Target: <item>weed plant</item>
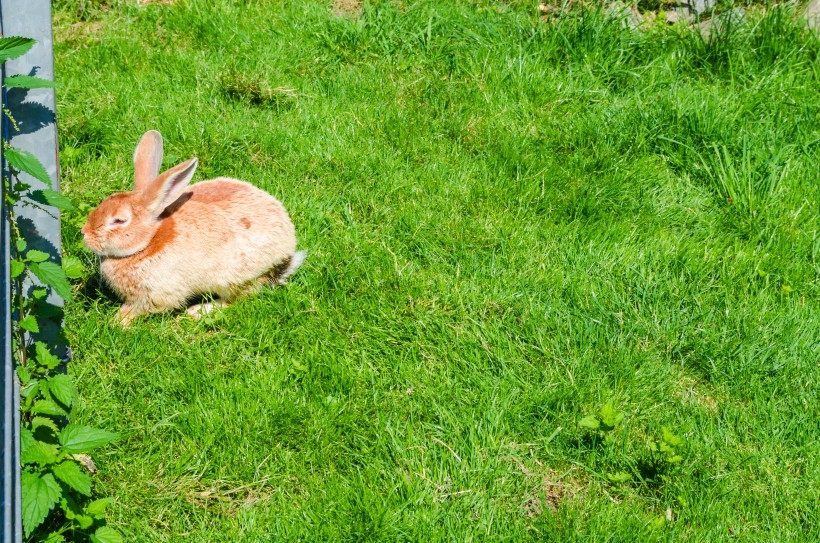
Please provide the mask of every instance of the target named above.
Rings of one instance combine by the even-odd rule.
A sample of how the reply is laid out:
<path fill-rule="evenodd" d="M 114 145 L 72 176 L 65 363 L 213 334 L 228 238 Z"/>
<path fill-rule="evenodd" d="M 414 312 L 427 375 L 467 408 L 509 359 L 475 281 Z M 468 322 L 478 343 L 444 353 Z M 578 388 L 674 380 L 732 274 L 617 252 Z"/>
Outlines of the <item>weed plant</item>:
<path fill-rule="evenodd" d="M 79 421 L 119 431 L 124 437 L 99 458 L 102 492 L 116 496 L 108 517 L 132 541 L 808 541 L 820 539 L 818 368 L 820 105 L 820 42 L 785 7 L 756 12 L 705 37 L 679 27 L 630 30 L 598 11 L 575 11 L 544 21 L 535 2 L 273 2 L 88 0 L 56 3 L 55 26 L 63 188 L 80 206 L 64 220 L 65 248 L 95 267 L 78 233 L 88 209 L 113 191 L 130 189 L 132 145 L 152 127 L 165 135 L 167 164 L 198 155 L 201 179 L 224 175 L 250 180 L 283 200 L 310 258 L 286 288 L 269 290 L 198 323 L 175 313 L 142 319 L 126 332 L 111 325 L 118 304 L 93 273 L 81 281 L 66 317 L 85 409 Z"/>

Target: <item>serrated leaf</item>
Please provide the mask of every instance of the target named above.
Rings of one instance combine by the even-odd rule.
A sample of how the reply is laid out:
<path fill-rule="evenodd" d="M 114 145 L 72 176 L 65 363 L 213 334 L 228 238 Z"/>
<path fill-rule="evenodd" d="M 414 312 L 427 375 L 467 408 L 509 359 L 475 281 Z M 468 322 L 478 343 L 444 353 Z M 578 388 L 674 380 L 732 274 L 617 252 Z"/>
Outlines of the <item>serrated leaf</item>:
<path fill-rule="evenodd" d="M 32 298 L 39 301 L 43 299 L 47 296 L 48 292 L 49 291 L 45 288 L 37 288 L 32 290 L 31 295 Z"/>
<path fill-rule="evenodd" d="M 6 88 L 22 88 L 26 89 L 49 88 L 55 88 L 56 84 L 52 81 L 33 76 L 21 75 L 14 75 L 14 76 L 5 77 L 4 84 Z"/>
<path fill-rule="evenodd" d="M 22 366 L 18 365 L 16 368 L 16 373 L 21 383 L 24 387 L 29 383 L 31 379 L 31 375 L 28 369 Z"/>
<path fill-rule="evenodd" d="M 67 519 L 72 520 L 79 516 L 83 515 L 83 511 L 71 493 L 64 493 L 62 497 L 60 505 Z"/>
<path fill-rule="evenodd" d="M 36 379 L 33 379 L 21 389 L 21 397 L 26 400 L 26 404 L 29 405 L 36 395 L 39 390 L 40 385 L 40 381 Z"/>
<path fill-rule="evenodd" d="M 90 539 L 95 543 L 123 543 L 124 541 L 122 535 L 114 529 L 107 526 L 104 526 L 97 529 L 95 533 L 90 535 Z"/>
<path fill-rule="evenodd" d="M 69 375 L 63 374 L 57 374 L 48 379 L 50 391 L 53 396 L 64 405 L 68 407 L 71 407 L 78 397 L 77 391 L 72 379 Z"/>
<path fill-rule="evenodd" d="M 43 283 L 53 288 L 55 292 L 65 300 L 68 301 L 72 299 L 71 287 L 62 268 L 57 264 L 53 262 L 44 262 L 40 263 L 31 263 L 29 267 L 30 271 Z"/>
<path fill-rule="evenodd" d="M 65 543 L 65 539 L 60 533 L 54 532 L 49 534 L 47 538 L 41 542 L 43 543 Z"/>
<path fill-rule="evenodd" d="M 33 442 L 27 446 L 25 454 L 21 451 L 21 456 L 20 460 L 22 465 L 33 464 L 47 465 L 55 462 L 59 453 L 59 448 L 57 445 L 43 442 L 33 437 Z"/>
<path fill-rule="evenodd" d="M 35 316 L 31 314 L 19 321 L 18 321 L 17 325 L 21 328 L 27 331 L 34 333 L 40 333 L 39 325 Z"/>
<path fill-rule="evenodd" d="M 662 431 L 663 439 L 669 446 L 673 447 L 677 447 L 683 444 L 683 439 L 682 439 L 674 434 L 667 428 L 663 428 Z"/>
<path fill-rule="evenodd" d="M 52 430 L 55 435 L 58 435 L 60 430 L 56 423 L 51 419 L 43 417 L 34 417 L 32 420 L 32 431 L 36 430 L 41 427 L 46 427 Z"/>
<path fill-rule="evenodd" d="M 20 172 L 24 172 L 30 175 L 36 179 L 51 187 L 51 180 L 47 171 L 36 157 L 31 153 L 24 150 L 13 148 L 4 149 L 4 155 L 8 164 L 14 169 Z"/>
<path fill-rule="evenodd" d="M 28 195 L 31 200 L 44 205 L 51 206 L 64 210 L 73 210 L 74 208 L 72 201 L 69 198 L 58 192 L 50 189 L 43 189 L 33 191 Z"/>
<path fill-rule="evenodd" d="M 21 275 L 25 270 L 25 265 L 23 262 L 16 260 L 10 260 L 10 277 L 13 279 Z"/>
<path fill-rule="evenodd" d="M 89 475 L 83 472 L 77 463 L 71 460 L 60 463 L 52 468 L 54 475 L 73 489 L 85 496 L 91 496 L 91 479 Z"/>
<path fill-rule="evenodd" d="M 607 473 L 607 477 L 611 482 L 620 483 L 626 482 L 632 479 L 632 474 L 625 472 L 618 472 L 616 473 Z"/>
<path fill-rule="evenodd" d="M 91 502 L 85 506 L 85 513 L 95 518 L 100 519 L 104 517 L 106 507 L 112 502 L 112 498 L 103 498 Z"/>
<path fill-rule="evenodd" d="M 26 537 L 45 520 L 50 510 L 59 502 L 63 491 L 51 473 L 41 476 L 37 473 L 23 472 L 21 476 L 22 512 L 22 518 L 24 530 Z"/>
<path fill-rule="evenodd" d="M 39 341 L 35 343 L 35 358 L 39 365 L 41 365 L 49 369 L 53 369 L 60 365 L 61 361 L 58 357 L 51 353 L 46 343 Z"/>
<path fill-rule="evenodd" d="M 579 426 L 588 428 L 594 430 L 598 430 L 600 423 L 597 417 L 593 415 L 591 415 L 584 418 L 579 422 Z"/>
<path fill-rule="evenodd" d="M 81 260 L 74 256 L 68 255 L 63 257 L 62 264 L 63 269 L 66 275 L 70 279 L 77 279 L 83 276 L 85 268 Z"/>
<path fill-rule="evenodd" d="M 0 63 L 4 62 L 7 60 L 19 57 L 29 51 L 36 41 L 30 38 L 13 36 L 0 38 Z"/>
<path fill-rule="evenodd" d="M 35 402 L 31 412 L 35 413 L 48 415 L 63 416 L 67 415 L 66 411 L 54 402 L 55 401 L 42 399 Z"/>
<path fill-rule="evenodd" d="M 609 430 L 613 429 L 624 420 L 624 415 L 616 410 L 614 406 L 609 402 L 600 408 L 600 418 L 603 426 L 604 426 Z"/>
<path fill-rule="evenodd" d="M 36 263 L 47 261 L 50 257 L 49 253 L 33 249 L 26 252 L 25 258 L 32 262 L 38 262 Z"/>
<path fill-rule="evenodd" d="M 70 454 L 75 453 L 83 453 L 110 442 L 118 438 L 118 434 L 82 425 L 74 424 L 69 424 L 60 432 L 60 442 L 63 446 L 63 451 Z"/>
<path fill-rule="evenodd" d="M 27 244 L 24 238 L 18 238 L 15 242 L 15 246 L 17 250 L 18 253 L 22 253 L 27 248 Z"/>
<path fill-rule="evenodd" d="M 25 454 L 27 450 L 31 447 L 35 440 L 32 431 L 26 428 L 21 428 L 20 433 L 20 452 L 21 456 Z"/>

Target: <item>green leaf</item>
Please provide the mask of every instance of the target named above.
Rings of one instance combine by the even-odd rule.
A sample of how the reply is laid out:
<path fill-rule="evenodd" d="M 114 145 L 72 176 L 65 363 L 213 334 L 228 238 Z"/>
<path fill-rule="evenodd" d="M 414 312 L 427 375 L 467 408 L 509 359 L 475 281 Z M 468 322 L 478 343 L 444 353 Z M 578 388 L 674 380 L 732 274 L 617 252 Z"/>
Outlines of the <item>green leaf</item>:
<path fill-rule="evenodd" d="M 0 63 L 4 62 L 7 60 L 19 57 L 29 51 L 36 41 L 30 38 L 13 36 L 0 38 Z"/>
<path fill-rule="evenodd" d="M 32 249 L 27 252 L 25 256 L 27 260 L 33 262 L 37 262 L 37 263 L 46 261 L 51 257 L 48 253 L 41 251 Z"/>
<path fill-rule="evenodd" d="M 81 260 L 73 255 L 66 255 L 62 261 L 62 266 L 67 278 L 72 279 L 77 279 L 83 276 L 85 268 Z"/>
<path fill-rule="evenodd" d="M 33 191 L 28 195 L 31 200 L 44 205 L 51 206 L 64 210 L 73 210 L 74 208 L 72 201 L 69 198 L 58 192 L 50 189 L 43 189 Z"/>
<path fill-rule="evenodd" d="M 62 497 L 60 505 L 67 519 L 73 520 L 80 516 L 83 516 L 83 511 L 81 507 L 77 502 L 74 496 L 70 493 L 64 493 Z"/>
<path fill-rule="evenodd" d="M 17 323 L 19 327 L 27 331 L 34 333 L 39 333 L 40 329 L 36 318 L 33 314 L 28 315 Z"/>
<path fill-rule="evenodd" d="M 54 369 L 62 363 L 58 357 L 51 353 L 46 343 L 39 341 L 35 343 L 35 358 L 39 365 L 41 365 L 49 369 Z"/>
<path fill-rule="evenodd" d="M 65 543 L 65 538 L 61 534 L 57 532 L 52 532 L 54 533 L 49 534 L 45 540 L 42 540 L 42 543 Z"/>
<path fill-rule="evenodd" d="M 20 452 L 21 456 L 25 455 L 27 450 L 32 446 L 35 440 L 32 431 L 26 428 L 21 428 L 20 435 Z"/>
<path fill-rule="evenodd" d="M 16 372 L 21 383 L 24 387 L 29 383 L 31 379 L 31 375 L 29 370 L 23 366 L 18 365 L 16 368 Z"/>
<path fill-rule="evenodd" d="M 58 435 L 60 430 L 59 428 L 53 420 L 45 417 L 34 417 L 32 420 L 32 431 L 34 431 L 41 427 L 46 427 L 53 431 L 54 435 Z"/>
<path fill-rule="evenodd" d="M 25 399 L 27 405 L 30 405 L 39 390 L 40 381 L 38 379 L 34 379 L 29 381 L 21 390 L 21 397 Z"/>
<path fill-rule="evenodd" d="M 60 432 L 60 442 L 63 446 L 63 451 L 70 454 L 74 453 L 87 452 L 97 447 L 110 442 L 118 438 L 118 434 L 77 424 L 69 424 Z"/>
<path fill-rule="evenodd" d="M 27 173 L 36 179 L 51 187 L 51 180 L 48 173 L 37 158 L 31 153 L 27 151 L 14 148 L 9 148 L 4 150 L 4 155 L 8 164 L 14 169 L 18 171 Z"/>
<path fill-rule="evenodd" d="M 18 238 L 15 242 L 16 250 L 17 248 L 18 253 L 22 253 L 27 248 L 27 244 L 24 238 Z"/>
<path fill-rule="evenodd" d="M 600 408 L 600 418 L 605 430 L 612 430 L 623 421 L 624 415 L 616 410 L 614 406 L 610 402 Z"/>
<path fill-rule="evenodd" d="M 597 417 L 593 415 L 589 415 L 581 420 L 579 423 L 579 426 L 588 428 L 594 430 L 598 430 L 600 423 Z"/>
<path fill-rule="evenodd" d="M 4 81 L 5 88 L 23 88 L 27 89 L 46 88 L 54 88 L 57 86 L 54 82 L 38 77 L 23 75 L 13 75 L 15 76 L 6 77 Z"/>
<path fill-rule="evenodd" d="M 108 505 L 114 500 L 110 497 L 97 500 L 91 502 L 85 506 L 85 513 L 97 519 L 102 519 L 105 515 L 105 510 Z"/>
<path fill-rule="evenodd" d="M 78 515 L 74 517 L 74 521 L 78 523 L 79 527 L 84 530 L 90 528 L 94 522 L 94 518 L 87 515 Z"/>
<path fill-rule="evenodd" d="M 48 379 L 50 392 L 55 398 L 67 407 L 71 407 L 78 398 L 77 391 L 72 379 L 69 375 L 63 374 L 57 374 Z"/>
<path fill-rule="evenodd" d="M 32 290 L 31 295 L 33 299 L 38 300 L 38 301 L 43 299 L 47 296 L 48 292 L 49 291 L 45 288 L 37 288 Z"/>
<path fill-rule="evenodd" d="M 89 536 L 93 543 L 123 543 L 123 538 L 121 534 L 112 528 L 104 526 L 97 529 L 97 531 Z"/>
<path fill-rule="evenodd" d="M 621 483 L 629 481 L 632 479 L 632 474 L 625 472 L 619 472 L 615 473 L 607 473 L 607 478 L 612 482 L 617 483 Z"/>
<path fill-rule="evenodd" d="M 32 409 L 33 413 L 43 414 L 48 415 L 63 416 L 67 415 L 67 412 L 53 401 L 41 399 L 41 400 L 36 401 Z"/>
<path fill-rule="evenodd" d="M 55 462 L 59 453 L 59 447 L 54 444 L 49 444 L 32 437 L 33 441 L 27 447 L 24 455 L 21 448 L 21 456 L 20 460 L 22 465 L 33 464 L 47 465 Z"/>
<path fill-rule="evenodd" d="M 73 489 L 85 496 L 91 496 L 91 479 L 89 475 L 83 472 L 78 464 L 74 461 L 68 460 L 57 465 L 52 468 L 54 475 Z"/>
<path fill-rule="evenodd" d="M 18 260 L 10 260 L 10 275 L 12 279 L 17 277 L 21 275 L 25 270 L 25 264 Z"/>
<path fill-rule="evenodd" d="M 62 268 L 58 264 L 51 262 L 44 262 L 40 263 L 31 263 L 29 267 L 30 271 L 43 283 L 53 288 L 55 292 L 65 300 L 68 301 L 72 299 L 71 287 Z"/>
<path fill-rule="evenodd" d="M 22 518 L 24 530 L 26 537 L 45 520 L 50 510 L 59 502 L 63 491 L 51 473 L 41 476 L 37 473 L 23 472 L 21 476 Z"/>
<path fill-rule="evenodd" d="M 671 447 L 677 447 L 683 444 L 683 439 L 682 439 L 674 434 L 667 428 L 662 428 L 663 441 L 667 443 Z"/>

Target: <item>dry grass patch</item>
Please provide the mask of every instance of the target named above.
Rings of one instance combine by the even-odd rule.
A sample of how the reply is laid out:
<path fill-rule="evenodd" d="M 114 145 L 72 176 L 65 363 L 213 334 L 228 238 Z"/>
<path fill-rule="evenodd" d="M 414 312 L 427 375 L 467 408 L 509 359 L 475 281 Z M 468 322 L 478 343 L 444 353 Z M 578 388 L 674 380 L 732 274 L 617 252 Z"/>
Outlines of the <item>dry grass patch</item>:
<path fill-rule="evenodd" d="M 361 16 L 363 11 L 363 3 L 359 0 L 334 0 L 332 6 L 332 12 L 337 16 L 344 17 L 357 18 Z"/>

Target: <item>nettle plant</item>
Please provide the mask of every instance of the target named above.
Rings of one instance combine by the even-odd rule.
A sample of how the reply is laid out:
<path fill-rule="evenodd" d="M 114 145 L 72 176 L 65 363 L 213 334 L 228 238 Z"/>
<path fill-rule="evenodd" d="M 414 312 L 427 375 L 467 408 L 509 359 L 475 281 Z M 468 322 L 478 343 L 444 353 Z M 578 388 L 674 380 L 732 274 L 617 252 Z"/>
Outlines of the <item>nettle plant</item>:
<path fill-rule="evenodd" d="M 48 253 L 31 248 L 36 242 L 27 231 L 24 235 L 15 219 L 15 210 L 29 205 L 47 211 L 52 208 L 73 210 L 70 200 L 51 188 L 32 190 L 32 186 L 20 179 L 20 174 L 25 173 L 50 187 L 49 174 L 33 154 L 13 147 L 3 138 L 3 204 L 11 241 L 10 267 L 13 323 L 12 345 L 21 392 L 20 407 L 21 428 L 20 432 L 21 488 L 23 530 L 26 541 L 54 543 L 70 541 L 91 541 L 95 543 L 117 543 L 123 541 L 121 534 L 105 524 L 105 510 L 111 498 L 92 500 L 92 474 L 95 470 L 90 451 L 117 438 L 117 434 L 71 422 L 72 409 L 77 405 L 78 395 L 73 379 L 65 370 L 65 362 L 55 355 L 57 346 L 31 339 L 45 326 L 62 322 L 62 309 L 47 301 L 49 289 L 67 301 L 72 297 L 69 279 L 82 276 L 83 266 L 77 258 L 65 257 L 59 265 Z M 3 37 L 0 41 L 0 64 L 24 54 L 36 43 L 31 38 Z M 32 76 L 19 75 L 5 78 L 2 91 L 12 88 L 25 89 L 54 87 L 52 82 Z M 12 113 L 4 107 L 2 116 L 15 130 L 17 125 Z M 35 285 L 34 278 L 43 286 Z"/>
<path fill-rule="evenodd" d="M 626 458 L 620 467 L 626 468 L 606 473 L 607 480 L 611 483 L 618 485 L 634 481 L 633 473 L 639 477 L 641 481 L 649 485 L 656 485 L 668 481 L 675 467 L 679 465 L 683 460 L 685 441 L 668 428 L 663 426 L 659 438 L 648 438 L 648 456 L 636 460 L 632 458 Z M 584 428 L 589 432 L 593 442 L 608 447 L 614 446 L 616 442 L 616 435 L 621 428 L 626 415 L 618 409 L 609 401 L 595 412 L 583 418 L 579 423 L 579 427 Z"/>

